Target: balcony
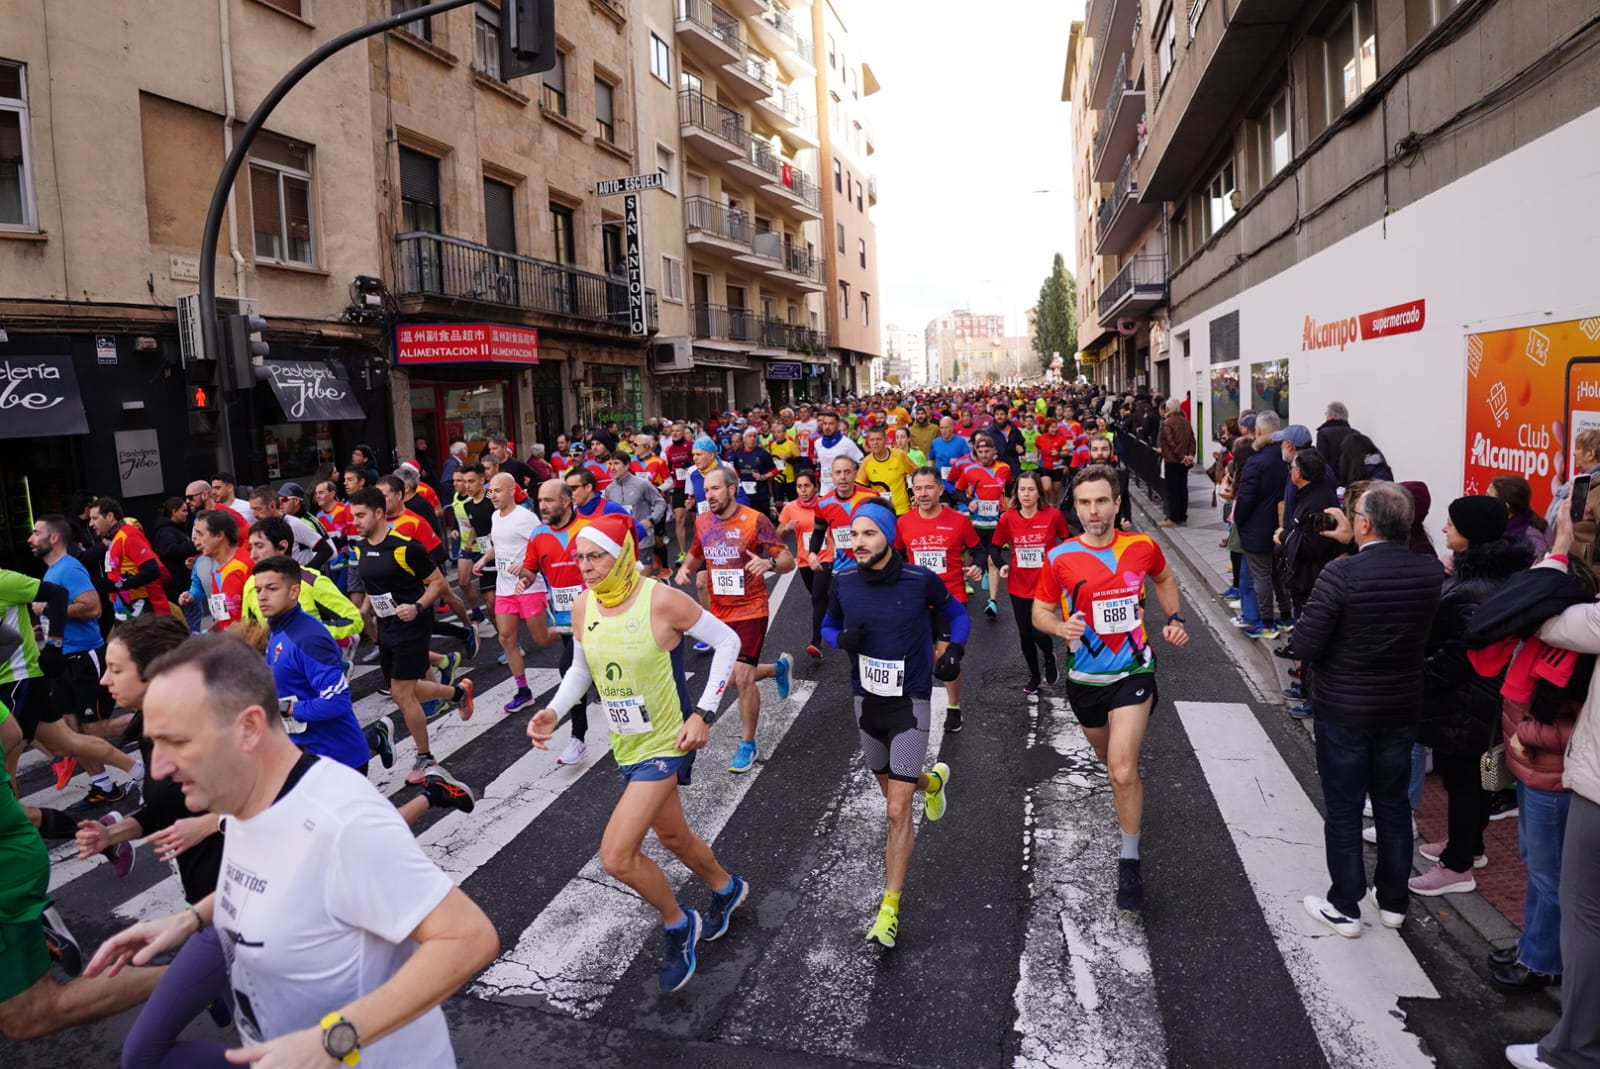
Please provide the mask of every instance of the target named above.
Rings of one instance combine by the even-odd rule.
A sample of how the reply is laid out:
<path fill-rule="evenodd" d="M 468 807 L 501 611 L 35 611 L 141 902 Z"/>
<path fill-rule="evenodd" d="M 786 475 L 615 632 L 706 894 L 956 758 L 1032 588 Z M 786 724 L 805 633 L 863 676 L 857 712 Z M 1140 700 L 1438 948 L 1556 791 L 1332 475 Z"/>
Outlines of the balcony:
<path fill-rule="evenodd" d="M 675 30 L 679 42 L 685 51 L 711 66 L 720 67 L 742 61 L 745 49 L 737 18 L 712 0 L 677 0 Z"/>
<path fill-rule="evenodd" d="M 821 147 L 812 113 L 801 102 L 800 94 L 788 86 L 776 85 L 767 96 L 755 102 L 756 109 L 778 131 L 779 135 L 792 150 L 813 149 Z"/>
<path fill-rule="evenodd" d="M 1095 138 L 1092 177 L 1095 182 L 1108 182 L 1115 179 L 1118 162 L 1137 148 L 1139 118 L 1144 109 L 1145 93 L 1136 89 L 1126 76 L 1128 56 L 1124 54 L 1118 64 L 1111 96 L 1101 114 L 1101 124 Z"/>
<path fill-rule="evenodd" d="M 1114 276 L 1097 299 L 1098 322 L 1109 329 L 1114 327 L 1117 319 L 1126 316 L 1139 316 L 1166 301 L 1166 265 L 1164 256 L 1139 256 L 1130 261 Z"/>
<path fill-rule="evenodd" d="M 686 197 L 684 203 L 686 235 L 689 247 L 733 258 L 753 256 L 754 229 L 748 213 L 730 210 L 724 205 L 705 197 Z"/>
<path fill-rule="evenodd" d="M 821 258 L 809 250 L 795 245 L 777 230 L 755 233 L 751 253 L 738 255 L 736 259 L 759 269 L 774 280 L 808 292 L 823 292 L 826 288 Z"/>
<path fill-rule="evenodd" d="M 435 298 L 500 306 L 579 320 L 628 333 L 628 296 L 626 280 L 502 251 L 439 234 L 413 231 L 396 236 L 395 290 L 404 311 L 419 310 L 424 299 Z M 647 289 L 647 323 L 652 334 L 657 328 L 656 291 Z M 463 310 L 464 314 L 483 314 L 481 310 Z M 407 303 L 417 304 L 418 309 L 406 309 Z"/>
<path fill-rule="evenodd" d="M 1098 0 L 1099 17 L 1097 24 L 1086 21 L 1085 25 L 1095 25 L 1094 40 L 1094 56 L 1088 88 L 1088 106 L 1098 108 L 1099 102 L 1104 101 L 1113 88 L 1113 75 L 1116 68 L 1110 61 L 1113 56 L 1123 55 L 1129 47 L 1139 14 L 1140 0 Z"/>
<path fill-rule="evenodd" d="M 754 17 L 765 12 L 768 6 L 768 0 L 723 0 L 724 5 L 731 13 L 742 18 Z"/>
<path fill-rule="evenodd" d="M 775 61 L 756 50 L 747 48 L 744 56 L 740 61 L 723 67 L 721 82 L 730 94 L 742 102 L 752 104 L 769 96 L 776 88 Z"/>
<path fill-rule="evenodd" d="M 759 335 L 759 321 L 754 311 L 747 308 L 733 308 L 715 305 L 697 305 L 691 307 L 692 332 L 695 340 L 729 343 L 729 347 L 747 350 L 755 345 Z"/>
<path fill-rule="evenodd" d="M 811 40 L 800 30 L 800 24 L 793 14 L 779 4 L 774 3 L 767 11 L 749 22 L 753 34 L 775 57 L 786 75 L 791 78 L 814 77 L 816 73 Z"/>
<path fill-rule="evenodd" d="M 1189 191 L 1200 169 L 1211 161 L 1217 146 L 1218 132 L 1229 126 L 1258 85 L 1261 71 L 1281 60 L 1289 36 L 1286 27 L 1297 23 L 1303 5 L 1293 0 L 1236 0 L 1230 3 L 1205 3 L 1194 21 L 1194 39 L 1179 51 L 1179 59 L 1161 88 L 1149 121 L 1149 131 L 1141 162 L 1141 178 L 1146 196 L 1167 201 L 1178 201 Z"/>
<path fill-rule="evenodd" d="M 713 161 L 728 161 L 745 156 L 749 142 L 742 115 L 708 98 L 701 91 L 687 90 L 679 94 L 680 127 L 685 146 L 694 149 Z"/>
<path fill-rule="evenodd" d="M 759 320 L 760 338 L 760 348 L 772 350 L 783 350 L 787 353 L 818 355 L 826 353 L 826 336 L 824 332 L 809 329 L 797 324 L 791 324 L 775 318 Z"/>
<path fill-rule="evenodd" d="M 1099 205 L 1096 232 L 1096 251 L 1098 255 L 1114 256 L 1131 247 L 1157 213 L 1158 205 L 1141 203 L 1133 156 L 1129 155 L 1125 159 L 1111 194 Z"/>

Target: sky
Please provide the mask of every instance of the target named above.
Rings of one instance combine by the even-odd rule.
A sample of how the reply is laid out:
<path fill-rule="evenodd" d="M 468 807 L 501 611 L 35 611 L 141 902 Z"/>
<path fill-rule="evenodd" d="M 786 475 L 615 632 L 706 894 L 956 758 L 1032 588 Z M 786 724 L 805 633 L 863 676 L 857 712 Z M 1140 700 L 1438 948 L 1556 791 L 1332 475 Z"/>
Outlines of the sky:
<path fill-rule="evenodd" d="M 958 308 L 1006 316 L 1008 333 L 1025 331 L 1024 311 L 1033 304 L 1058 251 L 1075 271 L 1074 216 L 1070 162 L 1071 105 L 1060 100 L 1070 23 L 1083 17 L 1084 0 L 913 0 L 853 0 L 846 9 L 849 30 L 882 87 L 869 101 L 877 134 L 876 151 L 869 160 L 878 177 L 879 201 L 874 211 L 884 323 L 920 329 L 932 318 Z"/>

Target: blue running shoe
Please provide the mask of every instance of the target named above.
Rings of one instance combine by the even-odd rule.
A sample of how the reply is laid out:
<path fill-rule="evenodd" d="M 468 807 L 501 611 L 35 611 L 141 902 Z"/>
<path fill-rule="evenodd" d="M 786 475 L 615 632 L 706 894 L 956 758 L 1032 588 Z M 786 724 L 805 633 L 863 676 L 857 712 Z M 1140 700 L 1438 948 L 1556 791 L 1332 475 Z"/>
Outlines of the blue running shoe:
<path fill-rule="evenodd" d="M 697 963 L 696 946 L 702 931 L 702 919 L 695 910 L 684 908 L 685 922 L 677 928 L 665 928 L 664 933 L 664 955 L 659 977 L 659 986 L 662 993 L 672 993 L 682 988 L 693 976 Z"/>
<path fill-rule="evenodd" d="M 713 892 L 711 903 L 703 918 L 704 930 L 702 938 L 707 941 L 714 941 L 722 936 L 728 928 L 732 914 L 746 899 L 749 888 L 747 882 L 737 875 L 730 873 L 731 887 L 725 892 Z"/>
<path fill-rule="evenodd" d="M 462 655 L 458 653 L 451 653 L 445 655 L 439 670 L 441 683 L 446 686 L 452 686 L 455 682 L 463 660 Z"/>
<path fill-rule="evenodd" d="M 508 656 L 503 650 L 497 659 L 497 664 L 502 665 L 508 665 Z"/>
<path fill-rule="evenodd" d="M 1294 719 L 1305 719 L 1311 717 L 1313 713 L 1311 702 L 1307 701 L 1289 707 L 1288 712 Z"/>
<path fill-rule="evenodd" d="M 744 773 L 749 771 L 755 762 L 758 752 L 757 742 L 752 741 L 742 741 L 739 746 L 729 766 L 729 771 L 733 773 Z"/>
<path fill-rule="evenodd" d="M 980 589 L 986 592 L 989 590 L 989 578 L 987 569 L 985 569 L 982 575 L 980 583 Z"/>
<path fill-rule="evenodd" d="M 522 689 L 515 692 L 511 699 L 503 707 L 503 713 L 514 713 L 532 705 L 535 698 L 529 689 Z"/>
<path fill-rule="evenodd" d="M 1230 587 L 1220 595 L 1223 599 L 1228 600 L 1238 599 L 1240 595 L 1239 587 Z"/>
<path fill-rule="evenodd" d="M 420 703 L 426 720 L 431 722 L 439 717 L 446 711 L 444 699 L 437 699 Z"/>
<path fill-rule="evenodd" d="M 782 700 L 789 699 L 792 687 L 792 676 L 793 658 L 789 653 L 783 653 L 774 664 L 777 695 Z"/>
<path fill-rule="evenodd" d="M 393 742 L 392 726 L 388 718 L 384 716 L 377 719 L 371 726 L 374 749 L 378 756 L 383 767 L 387 769 L 393 766 L 395 756 Z"/>

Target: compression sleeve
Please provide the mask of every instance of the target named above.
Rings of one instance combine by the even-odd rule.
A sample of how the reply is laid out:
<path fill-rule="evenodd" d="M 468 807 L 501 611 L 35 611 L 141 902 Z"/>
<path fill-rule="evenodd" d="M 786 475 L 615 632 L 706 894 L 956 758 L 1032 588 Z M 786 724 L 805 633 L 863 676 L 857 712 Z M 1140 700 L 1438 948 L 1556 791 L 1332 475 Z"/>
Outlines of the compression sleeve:
<path fill-rule="evenodd" d="M 844 624 L 842 603 L 839 592 L 839 585 L 836 581 L 830 586 L 827 609 L 821 625 L 821 637 L 831 647 L 838 648 L 838 640 Z"/>
<path fill-rule="evenodd" d="M 559 716 L 564 716 L 574 706 L 585 697 L 592 682 L 592 676 L 584 652 L 582 643 L 574 639 L 572 661 L 549 705 Z"/>
<path fill-rule="evenodd" d="M 38 584 L 36 599 L 44 602 L 46 606 L 46 613 L 49 623 L 49 633 L 46 638 L 63 639 L 70 598 L 66 588 L 55 583 L 41 580 Z"/>
<path fill-rule="evenodd" d="M 740 639 L 735 631 L 703 608 L 700 617 L 687 632 L 688 636 L 712 646 L 713 656 L 705 687 L 696 707 L 714 714 L 729 680 L 740 650 Z"/>

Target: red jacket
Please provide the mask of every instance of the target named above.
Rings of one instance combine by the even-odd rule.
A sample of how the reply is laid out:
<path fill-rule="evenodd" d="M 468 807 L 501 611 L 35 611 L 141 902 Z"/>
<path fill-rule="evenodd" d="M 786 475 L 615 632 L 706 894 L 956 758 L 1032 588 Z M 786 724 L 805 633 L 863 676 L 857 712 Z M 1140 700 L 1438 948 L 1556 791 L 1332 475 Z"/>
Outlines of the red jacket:
<path fill-rule="evenodd" d="M 1507 766 L 1518 781 L 1531 788 L 1546 791 L 1563 791 L 1564 757 L 1582 706 L 1580 702 L 1562 702 L 1553 725 L 1543 724 L 1531 716 L 1529 704 L 1505 697 L 1502 706 L 1502 735 L 1507 740 L 1516 737 L 1530 756 L 1527 762 L 1520 760 L 1508 745 L 1506 751 Z"/>

